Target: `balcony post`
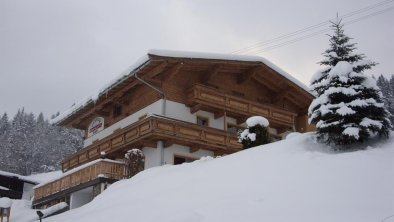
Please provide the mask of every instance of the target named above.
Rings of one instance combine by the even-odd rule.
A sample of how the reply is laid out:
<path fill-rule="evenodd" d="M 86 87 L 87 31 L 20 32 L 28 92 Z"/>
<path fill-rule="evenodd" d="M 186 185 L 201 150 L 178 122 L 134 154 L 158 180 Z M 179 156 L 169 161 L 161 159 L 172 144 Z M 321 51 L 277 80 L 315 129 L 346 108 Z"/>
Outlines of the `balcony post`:
<path fill-rule="evenodd" d="M 158 141 L 157 142 L 157 151 L 159 152 L 160 158 L 160 165 L 164 165 L 164 142 L 160 140 Z"/>

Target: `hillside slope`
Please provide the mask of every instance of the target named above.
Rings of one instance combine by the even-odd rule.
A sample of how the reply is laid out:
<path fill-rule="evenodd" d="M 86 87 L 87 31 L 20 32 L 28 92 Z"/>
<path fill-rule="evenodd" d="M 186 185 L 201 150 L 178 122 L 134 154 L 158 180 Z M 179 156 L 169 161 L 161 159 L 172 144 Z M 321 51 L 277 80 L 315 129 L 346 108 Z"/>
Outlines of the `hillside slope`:
<path fill-rule="evenodd" d="M 314 221 L 337 221 L 394 221 L 394 198 L 394 135 L 388 140 L 373 143 L 374 148 L 369 147 L 365 150 L 345 153 L 325 152 L 323 146 L 314 142 L 312 134 L 303 134 L 278 142 L 254 148 L 221 158 L 202 160 L 183 165 L 158 167 L 144 171 L 133 178 L 115 183 L 93 201 L 85 206 L 44 220 L 55 222 L 75 221 L 79 222 L 108 221 L 141 221 L 161 222 L 236 221 Z"/>

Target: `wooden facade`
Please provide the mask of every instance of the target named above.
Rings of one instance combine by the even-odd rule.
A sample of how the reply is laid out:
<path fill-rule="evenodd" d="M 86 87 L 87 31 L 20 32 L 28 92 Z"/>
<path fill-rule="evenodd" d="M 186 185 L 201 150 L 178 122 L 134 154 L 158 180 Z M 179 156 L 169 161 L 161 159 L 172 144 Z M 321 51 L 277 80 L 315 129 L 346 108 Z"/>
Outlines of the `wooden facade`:
<path fill-rule="evenodd" d="M 151 55 L 149 61 L 137 71 L 139 77 L 162 91 L 164 95 L 160 94 L 131 75 L 119 83 L 102 92 L 96 101 L 91 101 L 81 108 L 60 121 L 61 125 L 85 130 L 93 118 L 97 116 L 104 116 L 107 127 L 162 98 L 181 103 L 191 105 L 188 92 L 196 85 L 208 87 L 219 93 L 248 100 L 253 103 L 268 107 L 272 107 L 285 113 L 291 112 L 293 116 L 299 117 L 307 114 L 307 109 L 313 98 L 311 94 L 279 74 L 261 62 L 227 61 L 207 59 L 170 58 Z M 115 106 L 122 106 L 122 115 L 114 115 L 113 111 Z M 226 108 L 237 107 L 238 103 L 232 101 Z M 277 120 L 283 117 L 277 115 Z"/>
<path fill-rule="evenodd" d="M 94 118 L 103 117 L 105 122 L 104 129 L 111 126 L 160 100 L 171 101 L 184 105 L 190 109 L 190 115 L 202 110 L 214 114 L 214 119 L 223 118 L 224 125 L 223 129 L 214 128 L 207 126 L 158 115 L 141 115 L 137 121 L 115 130 L 108 135 L 95 140 L 84 148 L 66 158 L 62 162 L 62 171 L 66 172 L 100 158 L 104 153 L 106 158 L 115 159 L 120 159 L 124 157 L 124 153 L 130 148 L 157 147 L 158 141 L 163 142 L 164 148 L 177 144 L 189 147 L 190 154 L 201 149 L 212 151 L 216 155 L 228 154 L 239 151 L 243 146 L 238 142 L 236 133 L 227 131 L 226 118 L 230 117 L 236 120 L 231 126 L 242 128 L 243 124 L 248 117 L 257 115 L 266 117 L 270 122 L 270 127 L 274 129 L 278 138 L 281 133 L 288 131 L 306 132 L 314 128 L 307 123 L 307 109 L 314 97 L 301 86 L 290 80 L 270 66 L 261 61 L 252 61 L 204 58 L 178 57 L 165 56 L 156 54 L 148 54 L 148 59 L 122 78 L 100 93 L 96 101 L 89 101 L 60 120 L 57 124 L 68 127 L 72 127 L 85 130 L 85 136 L 88 136 L 88 127 Z M 36 189 L 35 194 L 36 199 L 40 199 L 96 178 L 100 174 L 106 174 L 109 178 L 120 179 L 125 175 L 120 165 L 99 162 L 86 168 L 72 173 L 58 180 Z"/>

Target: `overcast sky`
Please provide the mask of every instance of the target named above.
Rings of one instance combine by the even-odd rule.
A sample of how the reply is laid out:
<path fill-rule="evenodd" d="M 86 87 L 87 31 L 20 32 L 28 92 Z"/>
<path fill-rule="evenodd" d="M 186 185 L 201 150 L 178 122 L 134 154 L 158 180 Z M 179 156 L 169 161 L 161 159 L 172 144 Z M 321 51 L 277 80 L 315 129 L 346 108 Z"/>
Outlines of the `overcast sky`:
<path fill-rule="evenodd" d="M 64 111 L 73 104 L 91 95 L 146 53 L 148 49 L 166 49 L 224 53 L 229 53 L 334 18 L 338 12 L 340 16 L 380 2 L 371 0 L 287 0 L 283 1 L 221 0 L 162 0 L 142 1 L 67 0 L 0 0 L 0 114 L 6 112 L 12 117 L 20 107 L 24 107 L 27 112 L 44 112 L 46 118 L 58 111 Z M 371 73 L 388 75 L 394 73 L 394 11 L 389 8 L 394 6 L 394 1 L 384 1 L 389 3 L 368 11 L 351 16 L 345 22 L 381 10 L 390 9 L 386 12 L 345 26 L 345 32 L 358 43 L 358 52 L 366 54 L 368 58 L 380 63 Z M 328 36 L 321 34 L 269 51 L 247 53 L 265 57 L 307 85 L 311 76 L 319 67 L 315 64 L 322 59 L 321 53 L 328 47 Z M 303 34 L 309 34 L 329 27 L 327 25 Z"/>

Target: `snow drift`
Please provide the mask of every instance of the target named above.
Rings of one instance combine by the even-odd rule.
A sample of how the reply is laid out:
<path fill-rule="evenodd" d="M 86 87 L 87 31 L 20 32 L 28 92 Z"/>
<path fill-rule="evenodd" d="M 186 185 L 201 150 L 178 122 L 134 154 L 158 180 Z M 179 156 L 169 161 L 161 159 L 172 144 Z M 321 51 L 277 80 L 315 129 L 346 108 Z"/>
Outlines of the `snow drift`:
<path fill-rule="evenodd" d="M 77 209 L 46 219 L 55 222 L 75 221 L 79 222 L 118 221 L 184 222 L 211 221 L 304 221 L 323 222 L 358 221 L 394 221 L 394 198 L 394 139 L 373 142 L 374 148 L 368 147 L 364 150 L 344 153 L 327 152 L 322 145 L 316 143 L 312 134 L 293 135 L 285 140 L 246 150 L 229 156 L 213 159 L 206 159 L 182 165 L 158 167 L 144 171 L 131 179 L 115 183 L 90 203 Z"/>

